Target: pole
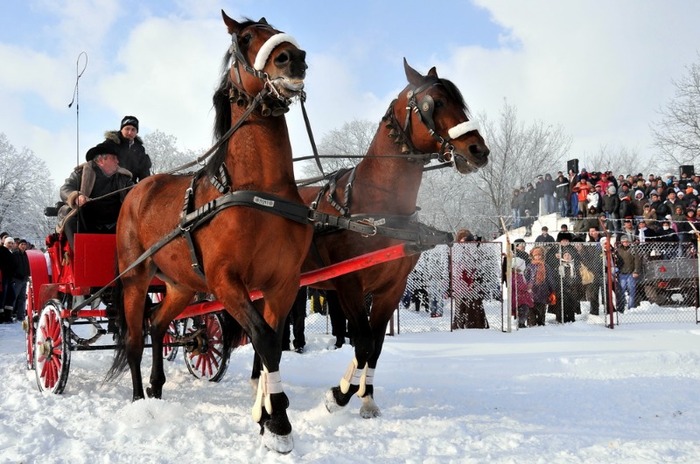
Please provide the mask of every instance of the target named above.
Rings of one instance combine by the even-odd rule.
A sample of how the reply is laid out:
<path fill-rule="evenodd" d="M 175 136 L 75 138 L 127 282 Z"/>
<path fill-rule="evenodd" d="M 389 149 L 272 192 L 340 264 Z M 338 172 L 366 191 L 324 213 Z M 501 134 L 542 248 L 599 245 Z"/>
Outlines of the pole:
<path fill-rule="evenodd" d="M 76 166 L 80 164 L 79 128 L 79 80 L 87 68 L 88 60 L 88 54 L 83 50 L 78 56 L 76 62 L 76 80 L 72 99 L 67 108 L 71 108 L 74 102 L 76 105 Z M 81 57 L 85 56 L 85 62 L 81 71 L 80 66 Z"/>
<path fill-rule="evenodd" d="M 607 228 L 605 222 L 602 218 L 599 218 L 599 226 L 604 230 L 606 237 L 606 241 L 604 249 L 605 257 L 605 261 L 607 269 L 607 273 L 606 277 L 608 285 L 606 291 L 607 295 L 606 302 L 609 318 L 609 324 L 607 328 L 614 329 L 614 310 L 612 298 L 613 298 L 613 288 L 614 284 L 613 279 L 613 271 L 614 273 L 613 264 L 611 242 L 612 236 L 611 232 Z"/>
<path fill-rule="evenodd" d="M 506 319 L 507 323 L 506 328 L 506 332 L 510 333 L 512 330 L 512 275 L 512 247 L 509 234 L 503 217 L 500 217 L 500 221 L 506 238 L 506 250 L 505 254 L 506 262 L 506 283 L 506 296 L 503 300 L 506 306 L 505 311 Z"/>

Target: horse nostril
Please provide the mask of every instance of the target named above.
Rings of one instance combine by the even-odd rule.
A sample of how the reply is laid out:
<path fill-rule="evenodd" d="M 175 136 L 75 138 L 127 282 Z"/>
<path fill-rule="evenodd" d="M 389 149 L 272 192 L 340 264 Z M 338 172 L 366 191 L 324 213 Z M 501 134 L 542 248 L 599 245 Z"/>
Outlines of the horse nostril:
<path fill-rule="evenodd" d="M 283 51 L 275 58 L 274 62 L 277 67 L 283 67 L 287 65 L 287 64 L 290 60 L 289 54 L 285 51 Z"/>
<path fill-rule="evenodd" d="M 469 150 L 470 154 L 483 156 L 485 157 L 489 155 L 490 151 L 487 147 L 477 144 L 473 144 L 469 146 Z"/>

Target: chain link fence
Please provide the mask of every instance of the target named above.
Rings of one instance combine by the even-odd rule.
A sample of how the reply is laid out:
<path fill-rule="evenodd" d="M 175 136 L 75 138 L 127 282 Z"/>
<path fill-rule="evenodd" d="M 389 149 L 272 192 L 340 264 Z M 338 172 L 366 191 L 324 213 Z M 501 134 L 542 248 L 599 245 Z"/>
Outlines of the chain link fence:
<path fill-rule="evenodd" d="M 487 328 L 504 331 L 541 325 L 582 321 L 603 326 L 615 324 L 666 322 L 699 322 L 698 305 L 700 298 L 698 288 L 699 275 L 697 245 L 693 242 L 651 242 L 634 244 L 623 250 L 619 242 L 611 247 L 609 257 L 599 242 L 539 243 L 518 241 L 512 246 L 510 263 L 505 260 L 506 246 L 499 242 L 470 242 L 438 247 L 424 252 L 408 279 L 406 290 L 388 331 L 392 333 L 443 331 L 473 328 Z M 331 325 L 326 309 L 315 308 L 309 303 L 306 327 L 309 332 L 331 333 Z"/>

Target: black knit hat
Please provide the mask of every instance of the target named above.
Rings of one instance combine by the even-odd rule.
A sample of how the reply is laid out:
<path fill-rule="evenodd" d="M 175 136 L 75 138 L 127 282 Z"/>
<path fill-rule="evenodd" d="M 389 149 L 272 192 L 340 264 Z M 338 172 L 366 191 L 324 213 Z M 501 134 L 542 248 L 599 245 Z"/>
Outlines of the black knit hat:
<path fill-rule="evenodd" d="M 138 119 L 134 116 L 127 115 L 122 119 L 120 127 L 120 130 L 124 127 L 128 125 L 135 127 L 138 133 L 139 127 L 139 123 Z"/>
<path fill-rule="evenodd" d="M 86 161 L 92 161 L 96 156 L 104 154 L 110 154 L 118 156 L 117 147 L 112 143 L 103 142 L 89 149 L 86 154 Z"/>

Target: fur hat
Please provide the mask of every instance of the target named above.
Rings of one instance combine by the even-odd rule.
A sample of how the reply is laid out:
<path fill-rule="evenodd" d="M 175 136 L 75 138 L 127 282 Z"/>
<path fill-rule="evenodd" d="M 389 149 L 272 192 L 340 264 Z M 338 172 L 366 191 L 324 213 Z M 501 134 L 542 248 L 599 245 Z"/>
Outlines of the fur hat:
<path fill-rule="evenodd" d="M 557 236 L 557 242 L 561 242 L 563 240 L 573 241 L 572 240 L 573 237 L 572 234 L 568 232 L 562 231 L 563 232 L 559 232 Z"/>
<path fill-rule="evenodd" d="M 120 126 L 120 130 L 124 127 L 128 125 L 132 126 L 136 129 L 137 133 L 139 129 L 139 120 L 134 116 L 126 115 L 128 116 L 124 116 L 121 122 Z"/>
<path fill-rule="evenodd" d="M 118 156 L 117 147 L 111 143 L 103 142 L 89 149 L 86 154 L 86 161 L 92 161 L 96 156 L 104 154 L 110 154 Z"/>

